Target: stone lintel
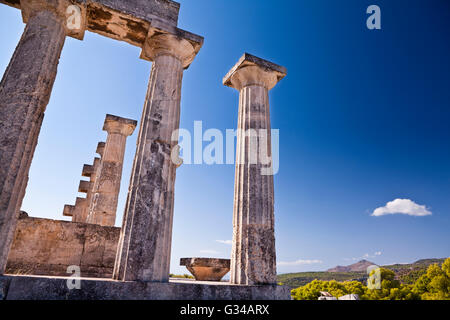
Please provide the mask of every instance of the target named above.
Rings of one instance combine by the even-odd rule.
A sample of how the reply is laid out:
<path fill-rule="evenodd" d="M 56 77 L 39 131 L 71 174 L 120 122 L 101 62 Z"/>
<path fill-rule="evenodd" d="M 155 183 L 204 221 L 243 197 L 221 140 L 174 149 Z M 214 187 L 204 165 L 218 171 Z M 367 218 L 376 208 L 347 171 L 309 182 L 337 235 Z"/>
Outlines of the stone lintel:
<path fill-rule="evenodd" d="M 109 9 L 127 16 L 129 16 L 139 20 L 150 22 L 154 20 L 160 20 L 175 26 L 178 24 L 178 17 L 180 8 L 180 4 L 174 1 L 168 0 L 95 0 L 91 0 L 90 3 L 100 6 L 105 10 Z"/>
<path fill-rule="evenodd" d="M 175 26 L 159 21 L 153 21 L 147 35 L 146 40 L 143 45 L 140 58 L 149 61 L 154 61 L 155 57 L 163 51 L 172 54 L 181 60 L 184 68 L 187 69 L 190 65 L 202 47 L 204 41 L 203 37 L 187 31 L 180 29 Z"/>
<path fill-rule="evenodd" d="M 155 21 L 159 21 L 171 25 L 176 26 L 178 22 L 178 16 L 180 7 L 179 3 L 169 0 L 67 0 L 80 6 L 80 8 L 85 8 L 86 26 L 87 30 L 117 40 L 124 41 L 135 46 L 142 47 L 148 33 L 150 25 Z M 1 3 L 20 9 L 21 9 L 20 0 L 0 0 Z"/>
<path fill-rule="evenodd" d="M 107 114 L 105 120 L 103 128 L 103 130 L 108 132 L 109 133 L 119 133 L 123 135 L 128 136 L 132 134 L 137 125 L 137 121 L 135 120 L 120 117 L 113 115 Z"/>
<path fill-rule="evenodd" d="M 104 142 L 99 142 L 97 146 L 96 153 L 98 154 L 102 157 L 103 155 L 106 143 Z M 98 159 L 97 157 L 96 159 Z"/>
<path fill-rule="evenodd" d="M 264 75 L 256 75 L 259 77 L 265 77 L 268 79 L 262 79 L 266 84 L 269 90 L 278 82 L 285 77 L 287 73 L 287 69 L 283 67 L 271 62 L 257 57 L 248 53 L 244 53 L 243 55 L 231 70 L 227 74 L 223 79 L 223 85 L 228 86 L 240 90 L 239 86 L 236 88 L 236 81 L 232 82 L 241 69 L 251 66 L 257 67 L 257 69 L 263 71 Z"/>

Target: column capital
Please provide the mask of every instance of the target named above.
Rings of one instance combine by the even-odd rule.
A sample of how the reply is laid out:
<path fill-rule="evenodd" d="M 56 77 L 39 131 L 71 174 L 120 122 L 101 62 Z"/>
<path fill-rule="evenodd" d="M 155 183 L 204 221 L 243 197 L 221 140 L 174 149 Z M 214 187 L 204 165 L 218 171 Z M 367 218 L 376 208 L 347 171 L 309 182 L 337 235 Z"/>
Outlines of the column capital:
<path fill-rule="evenodd" d="M 157 21 L 153 21 L 148 33 L 147 37 L 142 47 L 141 58 L 150 61 L 154 61 L 158 56 L 165 55 L 170 55 L 175 57 L 181 61 L 184 69 L 188 68 L 203 45 L 204 38 L 200 36 L 167 24 Z"/>
<path fill-rule="evenodd" d="M 87 28 L 87 11 L 86 0 L 79 0 L 75 1 L 67 0 L 19 0 L 22 13 L 23 22 L 27 24 L 29 18 L 41 11 L 48 11 L 52 12 L 61 19 L 65 29 L 66 35 L 81 40 L 83 40 L 86 28 Z"/>
<path fill-rule="evenodd" d="M 240 90 L 246 86 L 255 85 L 263 86 L 269 90 L 273 88 L 280 80 L 286 76 L 287 72 L 286 68 L 278 65 L 271 62 L 246 53 L 244 54 L 237 63 L 227 74 L 223 79 L 223 85 L 231 87 Z"/>
<path fill-rule="evenodd" d="M 104 125 L 103 130 L 108 132 L 109 133 L 115 133 L 120 134 L 126 136 L 130 136 L 133 132 L 136 127 L 138 121 L 134 120 L 120 117 L 108 114 L 106 116 Z"/>

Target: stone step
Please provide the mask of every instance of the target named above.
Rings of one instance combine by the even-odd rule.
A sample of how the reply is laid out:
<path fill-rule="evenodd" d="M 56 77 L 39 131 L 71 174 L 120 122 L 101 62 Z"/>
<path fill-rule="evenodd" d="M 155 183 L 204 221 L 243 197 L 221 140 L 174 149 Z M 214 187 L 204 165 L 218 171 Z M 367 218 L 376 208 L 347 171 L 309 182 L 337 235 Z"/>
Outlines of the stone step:
<path fill-rule="evenodd" d="M 73 217 L 71 216 L 73 216 L 73 212 L 75 208 L 75 206 L 71 205 L 65 205 L 63 211 L 63 216 Z"/>
<path fill-rule="evenodd" d="M 81 180 L 79 185 L 78 192 L 84 193 L 88 193 L 88 192 L 91 188 L 91 183 L 92 182 L 88 181 Z"/>

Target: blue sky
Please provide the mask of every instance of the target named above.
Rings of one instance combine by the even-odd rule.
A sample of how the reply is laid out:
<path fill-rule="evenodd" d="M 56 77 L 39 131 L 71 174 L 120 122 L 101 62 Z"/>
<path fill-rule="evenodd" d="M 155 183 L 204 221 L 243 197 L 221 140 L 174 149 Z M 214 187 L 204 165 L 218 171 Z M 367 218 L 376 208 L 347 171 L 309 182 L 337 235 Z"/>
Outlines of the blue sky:
<path fill-rule="evenodd" d="M 422 258 L 450 256 L 450 128 L 450 3 L 445 0 L 417 1 L 345 1 L 321 0 L 279 1 L 197 0 L 181 2 L 179 27 L 204 36 L 204 46 L 192 65 L 184 74 L 182 97 L 181 127 L 192 131 L 194 121 L 203 121 L 203 128 L 231 129 L 237 126 L 238 92 L 221 84 L 221 79 L 245 51 L 285 66 L 289 74 L 270 93 L 272 127 L 280 130 L 280 171 L 275 177 L 275 206 L 277 257 L 280 273 L 324 269 L 365 257 L 378 264 L 410 262 Z M 151 64 L 139 59 L 140 49 L 87 32 L 84 41 L 68 38 L 63 51 L 57 77 L 37 147 L 23 208 L 32 216 L 61 219 L 64 204 L 74 204 L 83 163 L 92 163 L 97 142 L 105 139 L 105 132 L 101 130 L 106 113 L 140 120 Z M 231 246 L 216 240 L 231 240 L 232 228 L 234 165 L 183 165 L 177 172 L 171 272 L 187 273 L 179 264 L 180 257 L 203 256 L 229 257 Z M 0 70 L 4 72 L 24 27 L 18 10 L 0 5 L 0 12 Z M 375 209 L 395 199 L 410 199 L 433 214 L 419 217 L 401 214 L 370 216 Z M 136 140 L 136 133 L 128 139 L 118 212 L 117 225 L 121 222 Z M 381 7 L 382 30 L 367 30 L 365 9 L 373 3 Z"/>

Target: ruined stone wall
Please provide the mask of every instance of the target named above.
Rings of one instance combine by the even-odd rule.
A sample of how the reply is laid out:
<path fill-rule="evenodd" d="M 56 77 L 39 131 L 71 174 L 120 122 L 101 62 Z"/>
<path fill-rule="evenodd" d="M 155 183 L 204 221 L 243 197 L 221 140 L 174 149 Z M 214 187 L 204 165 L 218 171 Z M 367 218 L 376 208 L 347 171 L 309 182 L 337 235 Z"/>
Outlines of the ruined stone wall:
<path fill-rule="evenodd" d="M 13 244 L 8 259 L 6 274 L 28 274 L 39 275 L 70 276 L 66 272 L 68 266 L 75 265 L 81 267 L 81 276 L 85 277 L 106 278 L 111 278 L 116 254 L 117 245 L 121 228 L 100 226 L 91 224 L 25 217 L 19 220 L 15 234 Z"/>

